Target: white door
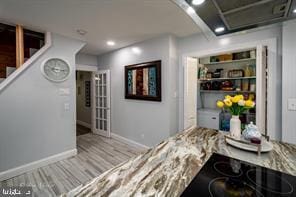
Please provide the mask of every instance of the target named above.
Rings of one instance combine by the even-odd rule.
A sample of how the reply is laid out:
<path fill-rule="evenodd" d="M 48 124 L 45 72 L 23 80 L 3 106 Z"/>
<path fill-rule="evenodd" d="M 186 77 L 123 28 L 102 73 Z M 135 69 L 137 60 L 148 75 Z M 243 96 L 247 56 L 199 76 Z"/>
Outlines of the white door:
<path fill-rule="evenodd" d="M 267 58 L 267 47 L 265 46 L 261 45 L 257 46 L 257 60 L 256 64 L 259 66 L 256 66 L 256 124 L 259 128 L 259 129 L 263 134 L 267 134 L 266 131 L 267 127 L 266 129 L 267 105 L 267 99 L 266 101 L 267 95 L 267 73 L 268 69 Z"/>
<path fill-rule="evenodd" d="M 197 124 L 197 115 L 196 117 L 197 111 L 197 75 L 198 59 L 196 58 L 187 57 L 186 61 L 186 65 L 184 71 L 184 83 L 185 81 L 184 88 L 184 129 L 185 129 L 192 126 L 196 126 Z"/>
<path fill-rule="evenodd" d="M 101 70 L 97 72 L 93 72 L 93 77 L 92 75 L 93 83 L 93 107 L 93 112 L 92 131 L 97 134 L 108 137 L 110 137 L 110 71 L 108 70 Z"/>

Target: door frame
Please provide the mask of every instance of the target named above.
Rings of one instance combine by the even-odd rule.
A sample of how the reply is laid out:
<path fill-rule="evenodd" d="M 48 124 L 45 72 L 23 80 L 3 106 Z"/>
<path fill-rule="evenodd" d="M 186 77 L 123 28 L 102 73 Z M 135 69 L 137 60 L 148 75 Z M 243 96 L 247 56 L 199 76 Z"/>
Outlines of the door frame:
<path fill-rule="evenodd" d="M 180 93 L 182 94 L 179 103 L 179 130 L 184 130 L 184 120 L 185 116 L 184 111 L 185 104 L 184 100 L 185 90 L 185 84 L 187 80 L 185 75 L 185 71 L 187 62 L 187 57 L 193 57 L 198 58 L 210 55 L 216 55 L 225 52 L 230 52 L 250 49 L 255 48 L 257 49 L 258 46 L 267 46 L 269 51 L 271 51 L 277 54 L 277 38 L 272 38 L 270 39 L 257 41 L 238 44 L 239 43 L 220 46 L 221 47 L 204 50 L 191 52 L 182 54 L 180 59 L 181 71 L 179 77 L 181 79 L 179 84 L 181 89 Z M 278 62 L 278 58 L 276 54 L 272 58 L 267 60 L 269 65 L 269 71 L 267 92 L 267 96 L 268 102 L 267 111 L 273 111 L 270 109 L 274 108 L 274 103 L 276 102 L 274 97 L 275 93 L 272 88 L 274 83 L 271 76 L 276 73 L 276 66 Z M 281 128 L 277 125 L 276 125 L 275 121 L 268 121 L 266 128 L 267 134 L 273 139 L 278 139 L 279 137 L 277 133 Z M 267 119 L 270 119 L 269 116 L 272 116 L 272 113 L 268 112 L 266 115 Z M 256 61 L 258 65 L 258 58 Z M 219 45 L 219 43 L 216 44 Z"/>
<path fill-rule="evenodd" d="M 194 91 L 195 95 L 194 97 L 195 103 L 193 107 L 195 110 L 195 117 L 189 117 L 186 115 L 187 111 L 189 111 L 188 107 L 187 107 L 189 103 L 187 103 L 188 99 L 188 95 L 189 91 L 188 88 L 189 90 L 188 80 L 184 80 L 184 113 L 183 117 L 184 121 L 184 129 L 186 129 L 189 127 L 193 126 L 197 126 L 197 88 L 195 88 L 196 90 Z M 198 68 L 198 62 L 199 58 L 191 57 L 187 56 L 186 59 L 186 64 L 184 68 L 184 79 L 188 79 L 189 61 L 196 61 L 196 75 L 194 76 L 197 76 Z M 193 125 L 187 125 L 186 122 L 190 120 L 188 119 L 193 119 L 191 118 L 195 118 L 194 122 L 193 120 Z M 193 83 L 197 84 L 197 77 L 193 82 Z M 191 64 L 190 66 L 192 66 Z"/>
<path fill-rule="evenodd" d="M 98 71 L 98 67 L 97 66 L 93 66 L 80 64 L 76 64 L 75 73 L 76 75 L 76 71 L 92 72 L 91 73 L 91 77 L 93 73 L 93 72 L 97 72 Z M 91 123 L 90 127 L 92 134 L 93 132 L 92 126 L 93 124 L 93 102 L 92 104 L 93 96 L 93 92 L 92 88 L 93 86 L 93 82 L 91 78 Z M 77 91 L 77 84 L 75 80 L 75 113 L 74 111 L 75 115 L 75 130 L 76 132 L 77 118 L 77 110 L 76 101 L 77 103 L 76 99 L 77 95 L 76 89 Z"/>
<path fill-rule="evenodd" d="M 92 89 L 91 93 L 92 101 L 92 120 L 91 129 L 93 133 L 106 137 L 110 138 L 111 136 L 111 71 L 108 69 L 101 69 L 103 70 L 98 69 L 97 71 L 93 72 L 92 73 L 92 81 L 91 79 Z M 106 132 L 102 130 L 101 131 L 97 131 L 95 127 L 96 127 L 96 106 L 95 83 L 95 74 L 99 74 L 101 72 L 107 73 L 106 82 L 107 80 L 107 87 L 106 85 L 107 91 L 106 90 L 107 96 L 107 111 L 108 109 L 107 116 L 107 128 L 109 128 L 109 131 Z"/>

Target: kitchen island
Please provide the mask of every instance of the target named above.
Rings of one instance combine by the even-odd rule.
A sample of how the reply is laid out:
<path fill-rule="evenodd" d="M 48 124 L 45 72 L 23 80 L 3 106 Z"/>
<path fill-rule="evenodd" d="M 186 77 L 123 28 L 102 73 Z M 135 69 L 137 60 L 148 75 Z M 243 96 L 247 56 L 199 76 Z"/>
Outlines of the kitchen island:
<path fill-rule="evenodd" d="M 111 169 L 89 182 L 74 189 L 63 196 L 167 196 L 171 197 L 180 195 L 199 171 L 203 165 L 214 152 L 227 156 L 276 170 L 296 176 L 296 146 L 294 145 L 277 142 L 272 141 L 274 149 L 268 153 L 264 153 L 260 156 L 252 152 L 246 152 L 235 148 L 225 144 L 224 133 L 213 130 L 201 128 L 190 128 L 162 142 L 154 148 L 148 150 L 144 153 Z"/>

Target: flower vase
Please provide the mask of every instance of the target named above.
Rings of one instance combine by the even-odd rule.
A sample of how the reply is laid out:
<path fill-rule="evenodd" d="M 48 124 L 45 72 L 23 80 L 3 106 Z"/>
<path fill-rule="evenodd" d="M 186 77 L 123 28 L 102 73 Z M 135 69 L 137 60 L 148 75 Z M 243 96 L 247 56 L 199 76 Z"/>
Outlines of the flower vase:
<path fill-rule="evenodd" d="M 238 139 L 240 139 L 241 135 L 241 122 L 239 118 L 239 116 L 235 115 L 234 114 L 230 120 L 230 135 L 235 138 Z"/>

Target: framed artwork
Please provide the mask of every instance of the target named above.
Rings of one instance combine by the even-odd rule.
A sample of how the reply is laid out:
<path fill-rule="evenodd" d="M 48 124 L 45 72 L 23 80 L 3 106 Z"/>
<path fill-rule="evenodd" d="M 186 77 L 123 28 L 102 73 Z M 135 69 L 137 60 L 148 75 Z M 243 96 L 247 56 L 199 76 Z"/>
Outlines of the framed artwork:
<path fill-rule="evenodd" d="M 157 60 L 159 61 L 148 62 L 132 65 L 125 66 L 125 98 L 128 99 L 146 100 L 153 101 L 161 101 L 161 60 Z"/>
<path fill-rule="evenodd" d="M 91 107 L 91 82 L 89 81 L 85 81 L 85 106 L 87 107 Z"/>

